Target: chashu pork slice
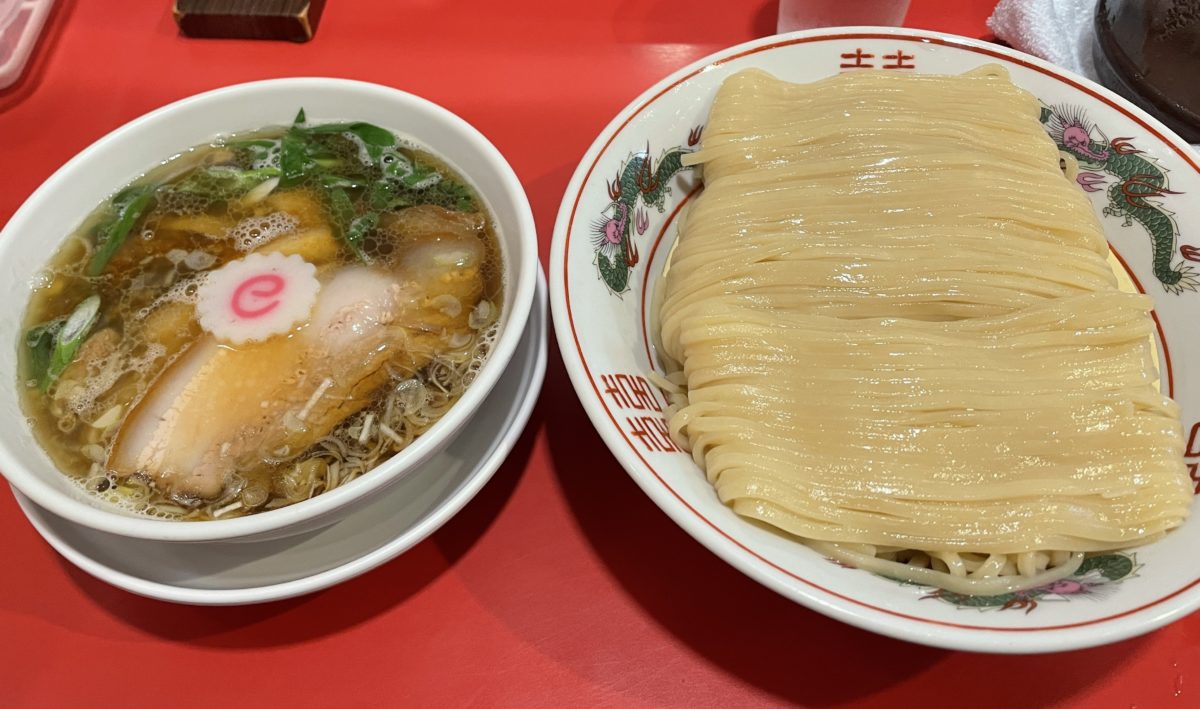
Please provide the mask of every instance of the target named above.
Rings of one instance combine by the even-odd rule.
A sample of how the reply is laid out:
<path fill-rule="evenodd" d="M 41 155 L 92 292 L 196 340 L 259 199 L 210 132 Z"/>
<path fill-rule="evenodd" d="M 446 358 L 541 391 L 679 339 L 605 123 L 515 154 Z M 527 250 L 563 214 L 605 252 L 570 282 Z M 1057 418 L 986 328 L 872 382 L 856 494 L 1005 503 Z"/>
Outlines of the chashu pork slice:
<path fill-rule="evenodd" d="M 270 457 L 290 441 L 316 440 L 369 402 L 369 396 L 387 377 L 385 364 L 390 353 L 388 326 L 397 319 L 402 295 L 400 283 L 384 274 L 364 268 L 345 268 L 323 284 L 308 325 L 289 334 L 236 347 L 219 343 L 213 336 L 203 336 L 158 378 L 122 425 L 109 460 L 109 468 L 122 475 L 141 473 L 153 478 L 159 488 L 175 496 L 209 498 L 220 495 L 229 474 L 254 458 Z"/>

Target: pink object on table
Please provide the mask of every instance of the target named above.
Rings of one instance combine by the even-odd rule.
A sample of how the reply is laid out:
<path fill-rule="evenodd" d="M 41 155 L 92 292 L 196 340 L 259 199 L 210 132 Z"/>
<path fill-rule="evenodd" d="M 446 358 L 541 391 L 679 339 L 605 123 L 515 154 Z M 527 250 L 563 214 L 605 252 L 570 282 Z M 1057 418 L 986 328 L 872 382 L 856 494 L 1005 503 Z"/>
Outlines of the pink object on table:
<path fill-rule="evenodd" d="M 23 71 L 54 0 L 0 0 L 0 90 L 15 83 Z"/>

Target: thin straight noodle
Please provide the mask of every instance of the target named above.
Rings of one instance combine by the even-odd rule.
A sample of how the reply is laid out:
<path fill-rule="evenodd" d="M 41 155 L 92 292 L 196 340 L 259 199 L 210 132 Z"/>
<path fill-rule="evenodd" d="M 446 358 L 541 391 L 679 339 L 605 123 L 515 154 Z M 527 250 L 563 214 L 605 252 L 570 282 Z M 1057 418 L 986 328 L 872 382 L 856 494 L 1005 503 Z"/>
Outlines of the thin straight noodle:
<path fill-rule="evenodd" d="M 884 559 L 871 555 L 864 554 L 835 543 L 804 540 L 806 545 L 825 556 L 853 567 L 905 582 L 942 588 L 953 593 L 968 595 L 999 595 L 1023 590 L 1052 583 L 1067 577 L 1076 572 L 1084 560 L 1084 553 L 1070 554 L 1066 561 L 1050 569 L 1026 576 L 996 576 L 985 578 L 970 578 Z"/>
<path fill-rule="evenodd" d="M 887 576 L 967 594 L 1001 594 L 1048 583 L 1076 572 L 1086 553 L 1126 548 L 1158 538 L 1184 521 L 1190 506 L 1178 406 L 1159 392 L 1149 297 L 1122 292 L 1108 260 L 1109 248 L 1089 201 L 1059 167 L 1060 153 L 1040 125 L 1038 100 L 1010 83 L 1003 68 L 989 65 L 956 77 L 854 71 L 810 84 L 788 84 L 755 69 L 732 75 L 718 91 L 700 147 L 683 161 L 702 168 L 706 189 L 689 204 L 651 304 L 657 315 L 655 344 L 668 373 L 652 380 L 667 394 L 669 435 L 702 466 L 722 501 L 739 514 L 777 527 L 831 558 Z"/>

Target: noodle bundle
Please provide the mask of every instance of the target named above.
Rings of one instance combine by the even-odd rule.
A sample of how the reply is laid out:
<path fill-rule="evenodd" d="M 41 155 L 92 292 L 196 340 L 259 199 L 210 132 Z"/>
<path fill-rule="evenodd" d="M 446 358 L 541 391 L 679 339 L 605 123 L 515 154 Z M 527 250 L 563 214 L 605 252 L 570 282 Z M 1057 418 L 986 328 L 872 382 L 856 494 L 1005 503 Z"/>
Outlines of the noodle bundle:
<path fill-rule="evenodd" d="M 1183 522 L 1191 505 L 1178 406 L 1158 390 L 1149 297 L 1120 291 L 1108 260 L 1108 246 L 1089 202 L 1059 169 L 1059 154 L 1038 121 L 1039 103 L 992 66 L 959 76 L 848 73 L 805 85 L 782 82 L 758 70 L 727 78 L 716 98 L 700 149 L 688 159 L 703 166 L 705 189 L 684 218 L 661 292 L 661 344 L 674 390 L 671 431 L 706 471 L 720 498 L 741 515 L 767 522 L 840 561 L 898 578 L 967 593 L 1004 593 L 1072 574 L 1085 554 L 1148 542 Z"/>

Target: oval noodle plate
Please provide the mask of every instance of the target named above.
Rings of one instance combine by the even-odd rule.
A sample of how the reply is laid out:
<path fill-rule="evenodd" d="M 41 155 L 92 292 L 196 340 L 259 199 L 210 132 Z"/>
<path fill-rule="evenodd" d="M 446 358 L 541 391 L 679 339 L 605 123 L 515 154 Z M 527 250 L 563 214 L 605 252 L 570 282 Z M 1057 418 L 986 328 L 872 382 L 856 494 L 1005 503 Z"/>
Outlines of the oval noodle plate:
<path fill-rule="evenodd" d="M 726 76 L 746 68 L 761 68 L 788 82 L 809 82 L 840 72 L 870 68 L 901 72 L 957 74 L 988 63 L 1004 65 L 1014 81 L 1044 103 L 1043 118 L 1051 135 L 1081 161 L 1080 187 L 1088 191 L 1117 259 L 1137 288 L 1154 297 L 1162 387 L 1182 405 L 1187 461 L 1194 480 L 1200 455 L 1200 346 L 1200 331 L 1194 325 L 1200 302 L 1200 178 L 1197 155 L 1159 123 L 1113 93 L 1035 58 L 976 40 L 908 29 L 832 28 L 772 37 L 728 49 L 676 72 L 640 96 L 610 123 L 585 154 L 564 196 L 554 233 L 550 269 L 551 301 L 560 348 L 577 393 L 606 444 L 642 489 L 678 524 L 718 556 L 761 583 L 807 607 L 856 626 L 898 638 L 952 649 L 1019 653 L 1061 651 L 1112 642 L 1150 631 L 1200 607 L 1200 514 L 1155 544 L 1096 557 L 1067 580 L 1021 593 L 971 598 L 900 583 L 837 565 L 783 535 L 740 518 L 722 504 L 691 457 L 671 444 L 662 412 L 665 400 L 646 375 L 656 367 L 648 315 L 650 297 L 675 237 L 679 212 L 701 186 L 691 170 L 680 167 L 679 156 L 696 148 L 716 89 Z"/>

